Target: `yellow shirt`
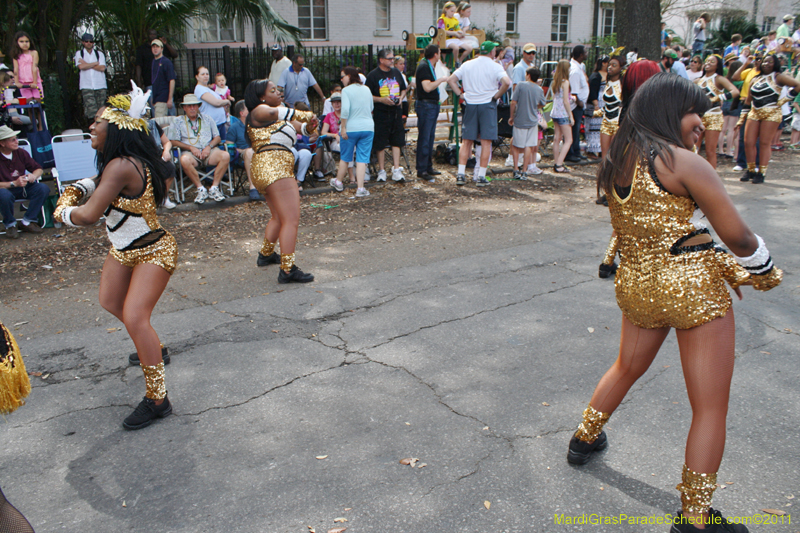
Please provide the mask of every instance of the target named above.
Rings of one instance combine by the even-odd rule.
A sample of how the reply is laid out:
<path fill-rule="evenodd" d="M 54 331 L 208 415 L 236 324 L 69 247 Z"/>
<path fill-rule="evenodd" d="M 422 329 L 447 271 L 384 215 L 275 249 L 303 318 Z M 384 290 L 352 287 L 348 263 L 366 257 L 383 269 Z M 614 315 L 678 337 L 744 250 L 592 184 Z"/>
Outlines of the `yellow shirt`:
<path fill-rule="evenodd" d="M 741 74 L 741 78 L 743 82 L 742 88 L 740 92 L 740 101 L 744 102 L 747 97 L 749 93 L 749 89 L 751 81 L 755 77 L 759 74 L 754 68 L 751 68 L 746 70 Z"/>

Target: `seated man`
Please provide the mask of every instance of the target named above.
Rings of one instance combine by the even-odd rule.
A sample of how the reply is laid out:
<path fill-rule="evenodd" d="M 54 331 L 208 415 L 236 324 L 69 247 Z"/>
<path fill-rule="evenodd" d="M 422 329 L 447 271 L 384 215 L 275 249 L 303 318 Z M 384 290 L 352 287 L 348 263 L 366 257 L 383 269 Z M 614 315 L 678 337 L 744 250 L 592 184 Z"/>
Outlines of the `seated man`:
<path fill-rule="evenodd" d="M 220 149 L 221 137 L 214 120 L 208 116 L 199 112 L 200 102 L 195 95 L 190 93 L 185 95 L 181 104 L 186 115 L 176 117 L 170 128 L 169 138 L 175 146 L 182 151 L 180 161 L 183 170 L 197 189 L 195 203 L 202 204 L 209 196 L 218 202 L 224 201 L 225 197 L 218 187 L 228 167 L 231 158 L 227 151 Z M 200 181 L 197 167 L 204 168 L 211 166 L 215 167 L 211 188 L 207 190 Z"/>
<path fill-rule="evenodd" d="M 313 156 L 309 145 L 316 141 L 317 135 L 314 135 L 310 138 L 298 133 L 295 144 L 291 149 L 294 155 L 295 160 L 296 172 L 295 176 L 298 183 L 298 188 L 302 191 L 302 185 L 305 180 L 305 177 L 311 164 Z M 299 102 L 295 105 L 295 109 L 299 111 L 310 111 L 310 109 L 304 102 Z"/>
<path fill-rule="evenodd" d="M 251 177 L 251 163 L 254 152 L 247 136 L 245 123 L 249 111 L 246 106 L 244 100 L 240 100 L 234 104 L 233 113 L 230 118 L 230 125 L 227 134 L 227 138 L 226 142 L 232 143 L 243 162 L 243 166 L 245 170 L 249 185 L 249 199 L 252 201 L 263 201 L 264 199 L 253 185 Z"/>
<path fill-rule="evenodd" d="M 49 187 L 37 181 L 43 171 L 39 164 L 24 150 L 19 148 L 17 137 L 18 133 L 5 126 L 0 126 L 0 206 L 6 231 L 7 238 L 15 239 L 19 238 L 19 230 L 34 233 L 42 233 L 42 228 L 36 223 L 44 203 L 49 194 Z M 14 200 L 27 199 L 29 204 L 19 229 L 14 214 Z"/>

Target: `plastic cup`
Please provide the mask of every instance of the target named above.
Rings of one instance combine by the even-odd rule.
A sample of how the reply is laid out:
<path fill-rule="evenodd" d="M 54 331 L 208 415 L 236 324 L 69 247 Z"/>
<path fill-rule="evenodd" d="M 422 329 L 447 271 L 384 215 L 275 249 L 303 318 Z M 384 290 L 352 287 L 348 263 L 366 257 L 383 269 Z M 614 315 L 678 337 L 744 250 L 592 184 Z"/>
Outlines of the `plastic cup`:
<path fill-rule="evenodd" d="M 26 105 L 27 103 L 27 98 L 23 97 L 19 97 L 18 100 L 20 105 Z"/>

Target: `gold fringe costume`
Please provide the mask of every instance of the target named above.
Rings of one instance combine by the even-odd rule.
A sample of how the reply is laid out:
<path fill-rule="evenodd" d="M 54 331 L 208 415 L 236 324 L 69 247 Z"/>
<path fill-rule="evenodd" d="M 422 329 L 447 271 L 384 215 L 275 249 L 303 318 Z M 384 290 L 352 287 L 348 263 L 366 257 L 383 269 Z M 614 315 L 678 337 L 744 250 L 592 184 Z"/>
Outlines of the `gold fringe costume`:
<path fill-rule="evenodd" d="M 602 431 L 604 426 L 610 418 L 611 413 L 603 413 L 596 410 L 590 405 L 583 411 L 583 420 L 575 434 L 578 439 L 584 442 L 590 443 L 595 441 Z"/>
<path fill-rule="evenodd" d="M 710 76 L 704 76 L 695 80 L 695 84 L 699 86 L 712 102 L 713 107 L 704 113 L 702 119 L 704 128 L 708 131 L 722 131 L 724 119 L 720 105 L 720 96 L 724 94 L 724 90 L 718 88 L 716 84 L 717 73 Z"/>
<path fill-rule="evenodd" d="M 746 120 L 777 122 L 780 123 L 782 119 L 782 115 L 779 103 L 781 89 L 776 80 L 776 75 L 774 72 L 767 75 L 761 75 L 755 78 L 750 88 L 750 92 L 752 99 L 751 108 Z"/>
<path fill-rule="evenodd" d="M 735 288 L 749 279 L 747 271 L 737 264 L 733 256 L 726 253 L 715 245 L 701 220 L 702 214 L 692 198 L 673 195 L 663 188 L 657 178 L 652 160 L 655 154 L 651 151 L 649 158 L 644 158 L 637 164 L 630 191 L 621 199 L 616 186 L 609 198 L 612 225 L 617 235 L 617 244 L 621 259 L 615 278 L 617 302 L 624 315 L 636 326 L 644 328 L 673 327 L 677 329 L 687 329 L 701 325 L 726 314 L 731 305 L 731 299 L 725 281 Z M 704 243 L 688 246 L 681 246 L 696 235 L 705 235 Z"/>
<path fill-rule="evenodd" d="M 696 472 L 690 469 L 684 463 L 682 474 L 682 483 L 678 484 L 675 488 L 681 492 L 682 509 L 684 513 L 701 514 L 707 512 L 711 504 L 713 494 L 716 488 L 717 473 L 702 473 Z"/>
<path fill-rule="evenodd" d="M 251 176 L 253 184 L 259 192 L 263 195 L 269 186 L 280 179 L 294 177 L 294 156 L 290 149 L 296 140 L 296 131 L 289 121 L 293 120 L 303 123 L 309 123 L 315 115 L 309 112 L 290 110 L 284 120 L 279 120 L 264 127 L 255 127 L 248 124 L 246 130 L 254 152 L 251 164 Z"/>
<path fill-rule="evenodd" d="M 24 398 L 28 396 L 31 390 L 29 378 L 22 359 L 19 348 L 12 334 L 4 325 L 0 322 L 0 414 L 9 414 L 25 403 Z"/>

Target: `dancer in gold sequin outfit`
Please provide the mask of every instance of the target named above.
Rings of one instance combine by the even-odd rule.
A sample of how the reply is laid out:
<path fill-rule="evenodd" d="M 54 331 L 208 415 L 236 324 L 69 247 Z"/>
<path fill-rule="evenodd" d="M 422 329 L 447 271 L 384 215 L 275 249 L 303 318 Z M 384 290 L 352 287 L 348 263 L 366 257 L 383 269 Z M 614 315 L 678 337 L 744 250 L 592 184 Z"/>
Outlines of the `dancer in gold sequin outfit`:
<path fill-rule="evenodd" d="M 751 181 L 756 184 L 764 182 L 771 154 L 771 141 L 774 137 L 782 119 L 780 94 L 783 86 L 791 86 L 790 98 L 794 98 L 800 88 L 800 82 L 788 75 L 781 73 L 781 66 L 774 53 L 768 53 L 762 61 L 760 68 L 760 75 L 754 78 L 751 82 L 748 95 L 743 109 L 752 106 L 746 117 L 744 111 L 736 128 L 740 127 L 742 122 L 746 120 L 745 131 L 745 151 L 748 165 L 747 172 L 741 181 Z M 756 173 L 756 142 L 759 142 L 760 150 L 759 158 L 762 164 Z"/>
<path fill-rule="evenodd" d="M 123 422 L 123 427 L 131 430 L 140 429 L 151 424 L 153 420 L 167 416 L 173 412 L 164 383 L 164 365 L 160 341 L 150 322 L 152 312 L 176 267 L 177 245 L 172 235 L 162 228 L 156 215 L 156 206 L 161 204 L 167 193 L 165 183 L 169 170 L 148 130 L 146 121 L 142 118 L 149 93 L 145 94 L 135 86 L 131 95 L 117 95 L 110 98 L 107 104 L 99 109 L 90 130 L 93 136 L 92 145 L 98 152 L 98 178 L 81 180 L 65 188 L 53 217 L 69 226 L 92 226 L 104 215 L 107 231 L 112 247 L 104 263 L 100 284 L 100 302 L 103 307 L 123 322 L 135 346 L 145 378 L 146 394 L 139 406 Z"/>
<path fill-rule="evenodd" d="M 713 167 L 717 168 L 717 155 L 716 151 L 723 124 L 723 118 L 721 105 L 725 100 L 736 99 L 739 95 L 739 90 L 725 77 L 723 69 L 724 67 L 722 58 L 716 54 L 709 55 L 704 64 L 704 75 L 694 81 L 708 97 L 711 103 L 711 107 L 702 117 L 705 130 L 697 144 L 698 151 L 705 138 L 706 158 Z"/>
<path fill-rule="evenodd" d="M 592 453 L 608 446 L 604 426 L 638 378 L 647 370 L 672 327 L 676 332 L 684 375 L 693 415 L 687 442 L 681 483 L 677 487 L 681 494 L 682 506 L 670 533 L 693 533 L 703 530 L 694 526 L 702 519 L 708 533 L 721 532 L 724 518 L 710 506 L 725 443 L 727 407 L 734 362 L 734 313 L 726 282 L 741 296 L 740 285 L 749 284 L 759 290 L 768 290 L 779 284 L 783 273 L 774 266 L 762 239 L 749 229 L 736 210 L 714 168 L 692 150 L 703 130 L 701 115 L 712 105 L 702 90 L 684 78 L 667 73 L 656 74 L 638 89 L 598 175 L 598 182 L 607 194 L 616 237 L 612 243 L 622 257 L 615 281 L 617 301 L 623 315 L 619 357 L 601 379 L 569 445 L 568 462 L 585 465 Z M 728 254 L 715 245 L 705 225 L 706 218 L 734 255 Z M 747 532 L 745 526 L 729 524 L 724 531 L 739 533 Z M 665 112 L 651 113 L 657 107 Z"/>
<path fill-rule="evenodd" d="M 265 229 L 265 239 L 257 261 L 258 266 L 280 263 L 279 283 L 299 282 L 304 283 L 313 281 L 315 276 L 302 272 L 295 264 L 295 250 L 300 212 L 299 192 L 294 179 L 294 156 L 290 149 L 296 140 L 297 130 L 309 135 L 316 129 L 317 119 L 311 112 L 303 112 L 281 106 L 280 94 L 274 84 L 267 80 L 253 80 L 245 89 L 244 100 L 249 111 L 246 130 L 254 152 L 251 165 L 252 183 L 264 197 L 272 215 Z M 273 250 L 280 240 L 280 256 Z"/>

